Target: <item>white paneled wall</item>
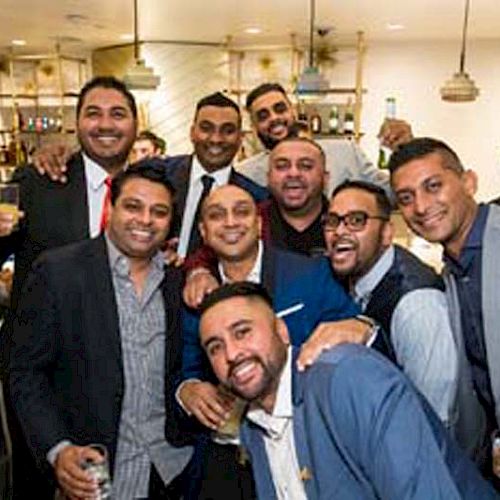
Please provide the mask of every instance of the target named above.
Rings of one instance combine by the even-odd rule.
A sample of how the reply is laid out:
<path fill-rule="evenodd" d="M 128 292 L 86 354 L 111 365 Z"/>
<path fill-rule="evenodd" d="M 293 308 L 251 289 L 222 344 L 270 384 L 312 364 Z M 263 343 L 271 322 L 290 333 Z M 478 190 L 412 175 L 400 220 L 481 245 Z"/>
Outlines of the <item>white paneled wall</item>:
<path fill-rule="evenodd" d="M 441 42 L 371 43 L 367 40 L 368 47 L 365 60 L 364 86 L 369 92 L 365 95 L 362 117 L 363 138 L 361 144 L 371 158 L 376 159 L 378 147 L 376 136 L 384 111 L 385 96 L 396 96 L 398 115 L 411 123 L 416 135 L 428 135 L 443 139 L 455 149 L 466 165 L 476 170 L 479 175 L 479 188 L 478 199 L 484 200 L 500 194 L 500 41 L 472 41 L 468 48 L 467 69 L 481 90 L 480 98 L 474 103 L 451 104 L 440 101 L 439 88 L 458 68 L 459 42 Z M 146 44 L 141 50 L 146 61 L 162 78 L 160 89 L 150 96 L 150 127 L 167 140 L 169 154 L 190 152 L 189 129 L 196 101 L 201 97 L 211 92 L 228 88 L 230 76 L 228 54 L 223 48 L 211 47 Z M 278 80 L 285 85 L 290 85 L 291 63 L 290 51 L 284 50 L 280 52 L 247 53 L 242 62 L 242 88 L 250 88 L 261 81 Z M 353 86 L 354 80 L 355 54 L 338 52 L 338 63 L 325 70 L 334 86 Z"/>

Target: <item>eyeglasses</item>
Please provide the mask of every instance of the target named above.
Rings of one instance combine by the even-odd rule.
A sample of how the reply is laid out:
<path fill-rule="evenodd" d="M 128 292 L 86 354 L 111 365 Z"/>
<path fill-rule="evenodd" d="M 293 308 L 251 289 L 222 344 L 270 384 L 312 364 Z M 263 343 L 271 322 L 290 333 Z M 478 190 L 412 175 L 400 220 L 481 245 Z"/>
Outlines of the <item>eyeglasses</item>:
<path fill-rule="evenodd" d="M 329 231 L 336 230 L 343 222 L 346 228 L 352 231 L 359 231 L 363 229 L 369 219 L 376 219 L 386 221 L 390 220 L 388 217 L 380 216 L 371 216 L 363 211 L 352 211 L 342 215 L 334 213 L 328 213 L 323 215 L 321 220 L 324 230 Z"/>

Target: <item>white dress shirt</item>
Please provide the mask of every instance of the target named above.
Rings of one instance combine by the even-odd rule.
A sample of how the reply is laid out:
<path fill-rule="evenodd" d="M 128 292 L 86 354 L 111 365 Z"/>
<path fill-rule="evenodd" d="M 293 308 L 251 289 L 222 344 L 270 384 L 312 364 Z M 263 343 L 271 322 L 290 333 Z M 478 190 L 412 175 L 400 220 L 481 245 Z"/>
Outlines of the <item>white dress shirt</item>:
<path fill-rule="evenodd" d="M 457 386 L 458 359 L 449 318 L 445 293 L 435 288 L 422 288 L 407 293 L 398 302 L 391 317 L 390 335 L 397 360 L 405 373 L 429 402 L 444 423 L 448 424 L 452 413 Z M 365 309 L 375 288 L 383 278 L 393 264 L 395 251 L 391 245 L 373 266 L 370 271 L 356 282 L 353 293 L 356 301 Z"/>
<path fill-rule="evenodd" d="M 292 360 L 291 347 L 289 347 L 286 363 L 281 374 L 276 396 L 276 399 L 272 414 L 269 414 L 261 408 L 254 407 L 248 411 L 247 418 L 266 431 L 263 435 L 266 453 L 278 500 L 307 500 L 296 453 L 293 429 L 293 412 L 291 379 L 292 381 L 291 366 Z"/>
<path fill-rule="evenodd" d="M 187 253 L 191 232 L 199 201 L 203 190 L 202 177 L 205 175 L 209 175 L 215 180 L 211 190 L 227 184 L 229 180 L 231 169 L 230 165 L 222 168 L 214 172 L 210 173 L 205 170 L 195 155 L 193 155 L 191 171 L 187 196 L 183 215 L 178 247 L 177 252 L 180 256 L 185 257 Z"/>
<path fill-rule="evenodd" d="M 87 193 L 87 199 L 89 215 L 89 231 L 90 237 L 95 237 L 99 235 L 103 207 L 107 189 L 105 183 L 106 178 L 109 176 L 108 172 L 82 152 L 85 174 Z"/>

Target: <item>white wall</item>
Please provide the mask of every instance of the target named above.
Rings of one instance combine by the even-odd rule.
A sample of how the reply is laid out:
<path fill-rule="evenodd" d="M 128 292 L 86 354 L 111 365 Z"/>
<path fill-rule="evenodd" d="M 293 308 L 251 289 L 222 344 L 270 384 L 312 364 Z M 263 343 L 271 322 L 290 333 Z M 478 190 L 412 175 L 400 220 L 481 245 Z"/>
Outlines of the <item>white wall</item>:
<path fill-rule="evenodd" d="M 475 170 L 479 176 L 478 200 L 486 200 L 500 195 L 500 41 L 475 41 L 468 45 L 466 69 L 481 90 L 478 99 L 472 103 L 448 103 L 440 100 L 439 89 L 458 68 L 460 47 L 458 43 L 436 43 L 370 44 L 366 56 L 365 75 L 365 87 L 369 90 L 365 96 L 362 119 L 365 136 L 362 141 L 362 145 L 371 158 L 376 158 L 378 146 L 375 136 L 384 112 L 384 100 L 386 96 L 395 96 L 397 100 L 397 114 L 412 124 L 415 135 L 425 135 L 442 139 L 456 151 L 466 166 Z"/>
<path fill-rule="evenodd" d="M 371 158 L 376 159 L 378 148 L 376 135 L 384 113 L 385 96 L 395 96 L 397 100 L 397 114 L 412 124 L 415 135 L 427 135 L 445 140 L 459 155 L 465 164 L 479 173 L 479 188 L 478 199 L 487 199 L 500 194 L 500 116 L 496 116 L 500 109 L 500 41 L 477 41 L 469 43 L 466 68 L 480 89 L 480 97 L 474 103 L 447 103 L 440 100 L 439 89 L 458 68 L 460 46 L 458 42 L 445 42 L 370 43 L 368 39 L 364 73 L 364 86 L 368 91 L 364 98 L 362 125 L 365 134 L 361 144 Z M 171 154 L 191 151 L 188 136 L 195 103 L 200 97 L 216 90 L 227 88 L 229 84 L 228 55 L 221 49 L 215 48 L 145 45 L 142 52 L 146 60 L 162 78 L 161 87 L 150 100 L 150 121 L 152 128 L 166 138 Z M 338 53 L 338 63 L 327 72 L 333 85 L 350 86 L 354 84 L 355 55 Z M 283 51 L 281 56 L 285 62 L 276 60 L 269 69 L 269 79 L 280 79 L 285 85 L 290 82 L 290 51 Z M 256 74 L 266 76 L 255 57 L 245 57 L 242 87 L 253 87 Z M 273 53 L 275 59 L 281 55 Z"/>

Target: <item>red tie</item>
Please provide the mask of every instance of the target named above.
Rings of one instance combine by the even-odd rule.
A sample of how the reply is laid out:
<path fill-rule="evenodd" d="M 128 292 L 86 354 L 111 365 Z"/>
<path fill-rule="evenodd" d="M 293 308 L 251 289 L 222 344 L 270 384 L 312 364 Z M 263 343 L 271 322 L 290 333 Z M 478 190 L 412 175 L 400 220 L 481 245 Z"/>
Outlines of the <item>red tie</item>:
<path fill-rule="evenodd" d="M 100 227 L 100 232 L 103 232 L 106 228 L 108 223 L 109 213 L 109 207 L 111 200 L 111 185 L 112 179 L 108 176 L 105 180 L 106 191 L 103 204 L 101 216 Z"/>

